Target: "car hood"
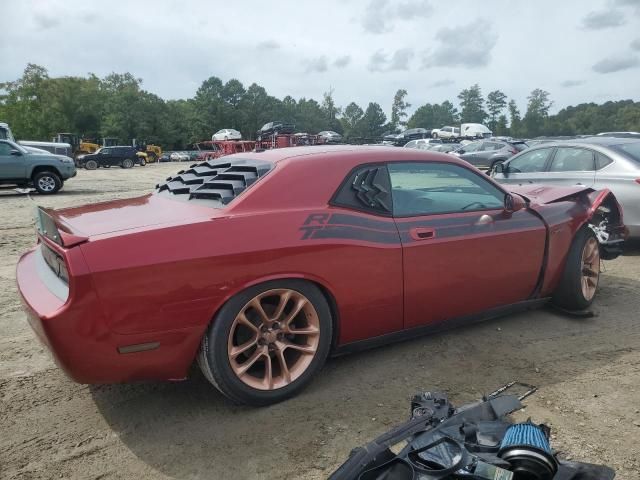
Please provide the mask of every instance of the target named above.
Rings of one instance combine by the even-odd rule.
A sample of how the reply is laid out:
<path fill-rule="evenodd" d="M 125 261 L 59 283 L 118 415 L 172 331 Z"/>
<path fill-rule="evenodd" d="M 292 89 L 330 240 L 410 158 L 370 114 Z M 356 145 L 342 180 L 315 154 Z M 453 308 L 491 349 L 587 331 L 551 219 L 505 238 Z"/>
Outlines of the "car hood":
<path fill-rule="evenodd" d="M 558 187 L 537 184 L 533 185 L 508 185 L 509 190 L 517 194 L 519 194 L 538 204 L 543 204 L 561 201 L 572 197 L 578 193 L 586 191 L 594 191 L 590 187 L 578 186 Z"/>
<path fill-rule="evenodd" d="M 46 213 L 62 231 L 77 237 L 89 238 L 99 235 L 171 224 L 178 224 L 193 221 L 210 219 L 215 216 L 220 216 L 221 210 L 166 198 L 151 193 L 137 198 L 125 199 L 71 208 L 57 210 L 43 209 Z"/>

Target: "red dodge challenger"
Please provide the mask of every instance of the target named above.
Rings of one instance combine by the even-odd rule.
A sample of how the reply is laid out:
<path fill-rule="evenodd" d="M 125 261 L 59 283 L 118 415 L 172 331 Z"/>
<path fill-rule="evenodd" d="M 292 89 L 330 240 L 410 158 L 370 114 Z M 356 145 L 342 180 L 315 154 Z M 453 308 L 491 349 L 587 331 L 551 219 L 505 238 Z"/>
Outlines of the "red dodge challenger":
<path fill-rule="evenodd" d="M 465 162 L 448 155 L 417 150 L 380 147 L 325 146 L 290 148 L 237 154 L 191 166 L 158 186 L 152 195 L 54 211 L 40 208 L 37 216 L 38 244 L 19 260 L 16 278 L 32 328 L 53 353 L 59 365 L 76 381 L 84 383 L 120 382 L 147 379 L 183 379 L 196 359 L 209 381 L 234 402 L 262 405 L 280 401 L 300 391 L 320 369 L 328 356 L 391 342 L 465 322 L 502 315 L 552 301 L 566 309 L 583 310 L 591 304 L 598 286 L 601 259 L 616 258 L 626 235 L 620 207 L 611 193 L 582 187 L 556 188 L 537 185 L 507 189 Z"/>

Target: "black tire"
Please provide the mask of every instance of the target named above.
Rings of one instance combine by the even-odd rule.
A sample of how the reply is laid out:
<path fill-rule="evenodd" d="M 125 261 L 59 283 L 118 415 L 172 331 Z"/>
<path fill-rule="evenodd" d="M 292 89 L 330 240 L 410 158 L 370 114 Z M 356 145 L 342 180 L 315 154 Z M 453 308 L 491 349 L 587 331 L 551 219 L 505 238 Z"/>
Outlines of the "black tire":
<path fill-rule="evenodd" d="M 98 167 L 98 162 L 94 160 L 89 160 L 85 162 L 84 167 L 87 170 L 96 170 Z"/>
<path fill-rule="evenodd" d="M 587 309 L 592 303 L 597 293 L 600 270 L 600 264 L 599 245 L 594 232 L 586 224 L 576 234 L 568 253 L 562 277 L 558 286 L 553 294 L 553 303 L 565 309 L 578 311 Z M 595 284 L 595 290 L 590 297 L 586 296 L 583 290 L 583 279 L 585 267 L 583 263 L 583 254 L 587 245 L 593 245 L 594 240 L 597 251 L 597 265 L 592 266 L 597 273 L 593 280 Z"/>
<path fill-rule="evenodd" d="M 155 152 L 148 152 L 147 155 L 147 163 L 154 163 L 158 161 L 158 158 Z"/>
<path fill-rule="evenodd" d="M 141 157 L 139 162 L 140 166 L 145 167 L 147 163 L 146 159 Z"/>
<path fill-rule="evenodd" d="M 133 167 L 134 165 L 134 161 L 128 158 L 127 158 L 123 160 L 121 164 L 121 168 L 128 169 Z"/>
<path fill-rule="evenodd" d="M 330 308 L 323 294 L 315 285 L 302 280 L 292 279 L 271 281 L 251 287 L 232 298 L 220 309 L 203 337 L 198 355 L 198 362 L 204 375 L 214 386 L 234 403 L 256 406 L 268 405 L 283 401 L 299 393 L 311 380 L 323 366 L 329 353 L 332 335 L 332 320 Z M 228 354 L 228 340 L 236 317 L 250 301 L 260 294 L 274 289 L 290 289 L 305 296 L 316 311 L 320 326 L 319 341 L 313 359 L 300 376 L 281 388 L 266 390 L 254 389 L 241 380 L 233 371 Z"/>
<path fill-rule="evenodd" d="M 432 136 L 433 139 L 438 139 L 438 135 L 437 133 L 433 133 Z"/>
<path fill-rule="evenodd" d="M 56 173 L 49 171 L 43 171 L 36 173 L 33 177 L 33 183 L 36 190 L 41 194 L 53 194 L 59 191 L 62 187 L 63 183 L 60 177 Z"/>

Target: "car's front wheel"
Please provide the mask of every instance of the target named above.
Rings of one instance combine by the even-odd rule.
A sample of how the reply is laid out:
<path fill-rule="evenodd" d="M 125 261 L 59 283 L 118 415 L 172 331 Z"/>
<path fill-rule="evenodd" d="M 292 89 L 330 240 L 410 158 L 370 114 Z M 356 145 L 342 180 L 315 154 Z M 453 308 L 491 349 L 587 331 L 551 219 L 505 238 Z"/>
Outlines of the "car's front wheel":
<path fill-rule="evenodd" d="M 89 160 L 84 164 L 84 168 L 87 170 L 94 170 L 98 168 L 98 165 L 97 161 L 93 160 Z"/>
<path fill-rule="evenodd" d="M 322 367 L 329 352 L 332 335 L 331 312 L 324 296 L 315 285 L 299 280 L 282 280 L 269 282 L 249 288 L 228 301 L 218 313 L 203 338 L 198 360 L 205 377 L 233 402 L 257 406 L 272 404 L 286 399 L 298 393 Z"/>
<path fill-rule="evenodd" d="M 559 306 L 571 310 L 584 310 L 590 306 L 596 295 L 599 282 L 600 268 L 600 247 L 595 234 L 586 224 L 577 233 L 569 250 L 562 278 L 553 296 L 553 302 Z"/>
<path fill-rule="evenodd" d="M 41 194 L 53 194 L 60 190 L 63 184 L 61 178 L 55 173 L 48 171 L 43 171 L 35 174 L 33 178 L 34 188 Z"/>

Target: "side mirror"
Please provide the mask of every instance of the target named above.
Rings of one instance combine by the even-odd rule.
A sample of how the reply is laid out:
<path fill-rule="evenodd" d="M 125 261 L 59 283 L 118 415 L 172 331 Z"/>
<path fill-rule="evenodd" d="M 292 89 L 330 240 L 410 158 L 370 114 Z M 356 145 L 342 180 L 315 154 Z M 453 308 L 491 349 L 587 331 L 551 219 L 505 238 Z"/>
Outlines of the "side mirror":
<path fill-rule="evenodd" d="M 505 195 L 504 204 L 504 212 L 510 214 L 519 211 L 526 207 L 526 203 L 523 197 L 513 193 L 509 193 Z"/>
<path fill-rule="evenodd" d="M 467 152 L 463 149 L 460 149 L 456 151 L 456 153 L 461 154 L 463 154 Z"/>
<path fill-rule="evenodd" d="M 15 156 L 22 156 L 22 154 L 19 150 L 15 149 L 11 149 L 10 151 L 10 155 Z"/>

